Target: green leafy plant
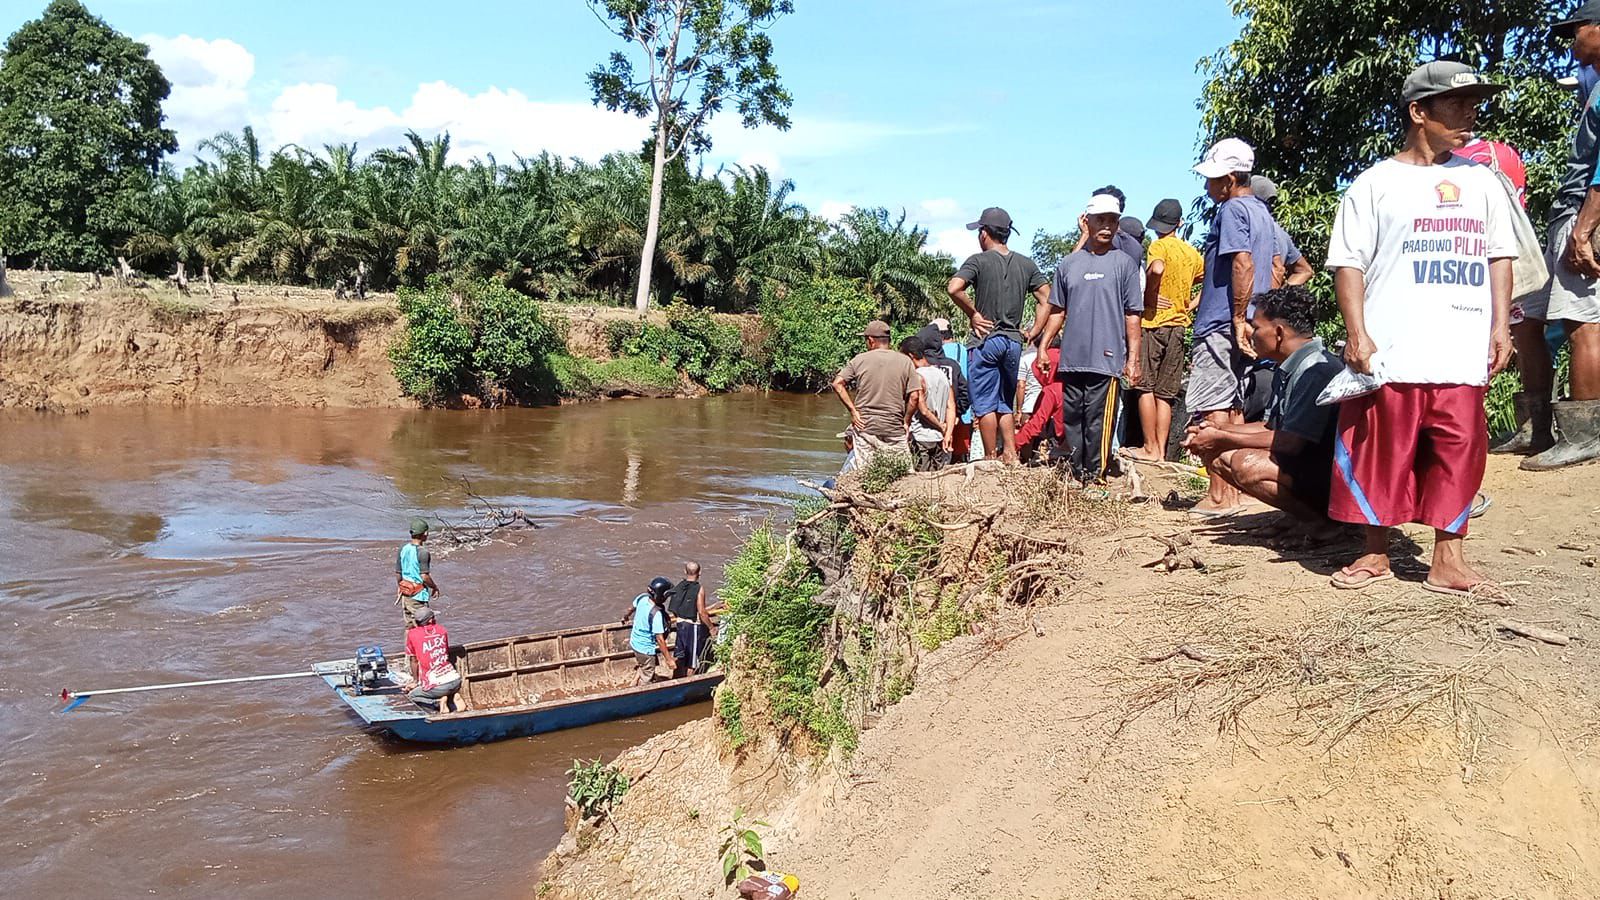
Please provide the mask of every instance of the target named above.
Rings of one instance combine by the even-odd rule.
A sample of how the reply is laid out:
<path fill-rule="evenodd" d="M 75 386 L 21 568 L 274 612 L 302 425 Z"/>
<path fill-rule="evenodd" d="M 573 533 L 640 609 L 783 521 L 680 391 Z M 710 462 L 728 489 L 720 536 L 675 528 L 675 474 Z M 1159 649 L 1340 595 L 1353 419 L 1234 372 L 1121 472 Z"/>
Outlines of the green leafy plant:
<path fill-rule="evenodd" d="M 745 731 L 743 722 L 742 703 L 737 693 L 725 687 L 717 689 L 715 708 L 717 719 L 723 728 L 732 749 L 737 750 L 743 747 L 749 739 Z"/>
<path fill-rule="evenodd" d="M 714 391 L 722 391 L 757 381 L 759 366 L 746 354 L 743 337 L 736 325 L 720 323 L 710 311 L 679 303 L 668 306 L 665 325 L 640 320 L 611 322 L 606 327 L 607 348 L 615 355 L 637 357 L 657 362 L 688 377 Z"/>
<path fill-rule="evenodd" d="M 521 399 L 549 392 L 552 384 L 551 356 L 566 349 L 562 324 L 556 322 L 529 297 L 496 282 L 473 282 L 463 292 L 464 306 L 474 324 L 474 345 L 471 357 L 473 372 L 485 392 L 504 391 Z"/>
<path fill-rule="evenodd" d="M 878 493 L 885 490 L 896 481 L 910 473 L 911 469 L 910 458 L 904 453 L 879 453 L 873 457 L 861 475 L 861 484 L 863 489 L 871 493 Z"/>
<path fill-rule="evenodd" d="M 478 280 L 451 281 L 442 276 L 432 276 L 422 290 L 402 289 L 397 300 L 406 325 L 401 336 L 389 350 L 396 378 L 407 393 L 427 403 L 439 403 L 456 393 L 474 389 L 489 397 L 507 396 L 521 401 L 551 397 L 560 387 L 552 358 L 565 351 L 564 322 L 541 310 L 533 300 L 498 283 Z"/>
<path fill-rule="evenodd" d="M 75 0 L 51 0 L 40 18 L 24 23 L 0 48 L 0 166 L 0 241 L 15 265 L 95 269 L 112 262 L 110 250 L 135 230 L 162 155 L 178 150 L 175 133 L 163 125 L 162 105 L 172 87 L 145 45 L 117 32 Z"/>
<path fill-rule="evenodd" d="M 780 725 L 809 725 L 823 661 L 822 633 L 831 611 L 812 602 L 822 586 L 799 553 L 782 553 L 783 545 L 765 525 L 753 532 L 724 571 L 724 586 L 720 594 L 729 611 L 725 621 L 734 655 L 733 667 L 750 672 L 754 683 L 763 686 L 771 713 Z M 737 721 L 740 735 L 750 727 L 742 716 L 723 719 L 726 727 Z M 731 710 L 736 701 L 719 699 L 719 710 Z M 722 694 L 733 694 L 725 685 Z"/>
<path fill-rule="evenodd" d="M 590 761 L 575 760 L 568 772 L 569 777 L 568 794 L 578 806 L 584 818 L 590 818 L 608 813 L 616 802 L 625 795 L 630 786 L 629 780 L 625 774 L 597 758 Z"/>
<path fill-rule="evenodd" d="M 750 876 L 753 862 L 764 868 L 764 849 L 762 839 L 755 827 L 769 827 L 767 822 L 758 819 L 745 823 L 746 810 L 739 808 L 735 811 L 732 821 L 722 829 L 722 841 L 719 851 L 724 879 L 727 885 Z"/>
<path fill-rule="evenodd" d="M 464 388 L 469 374 L 474 342 L 471 328 L 461 316 L 442 281 L 420 290 L 403 289 L 398 296 L 398 305 L 406 324 L 404 330 L 389 350 L 395 376 L 405 393 L 426 403 L 438 403 Z"/>
<path fill-rule="evenodd" d="M 782 296 L 768 296 L 761 308 L 762 323 L 768 335 L 767 344 L 772 374 L 779 386 L 814 388 L 826 384 L 854 354 L 865 349 L 860 337 L 863 327 L 877 315 L 876 303 L 870 294 L 848 279 L 831 277 L 817 279 Z"/>

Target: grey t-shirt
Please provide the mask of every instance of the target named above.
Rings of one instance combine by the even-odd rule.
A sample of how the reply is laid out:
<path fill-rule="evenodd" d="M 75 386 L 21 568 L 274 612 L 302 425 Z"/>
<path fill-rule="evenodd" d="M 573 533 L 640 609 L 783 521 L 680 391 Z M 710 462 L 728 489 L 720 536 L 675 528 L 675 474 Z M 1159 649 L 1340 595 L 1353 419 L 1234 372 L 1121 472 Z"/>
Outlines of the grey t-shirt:
<path fill-rule="evenodd" d="M 1269 429 L 1293 434 L 1314 445 L 1331 445 L 1337 427 L 1338 405 L 1318 406 L 1317 398 L 1330 381 L 1344 368 L 1344 363 L 1326 350 L 1321 338 L 1313 338 L 1288 358 L 1274 373 L 1271 399 L 1266 412 L 1266 424 Z"/>
<path fill-rule="evenodd" d="M 1027 295 L 1048 282 L 1046 277 L 1028 256 L 1012 251 L 1003 254 L 997 250 L 988 250 L 969 257 L 956 272 L 956 276 L 970 285 L 975 293 L 974 303 L 980 313 L 995 323 L 991 333 L 1004 335 L 1020 344 L 1022 337 L 1020 329 Z M 969 346 L 978 346 L 978 338 L 969 339 Z"/>
<path fill-rule="evenodd" d="M 1577 215 L 1596 173 L 1597 147 L 1600 143 L 1600 88 L 1597 88 L 1589 97 L 1577 122 L 1570 155 L 1561 177 L 1556 195 L 1551 204 L 1548 221 L 1554 223 Z"/>
<path fill-rule="evenodd" d="M 1139 286 L 1139 265 L 1127 254 L 1116 249 L 1097 255 L 1086 248 L 1068 255 L 1058 266 L 1050 303 L 1065 310 L 1058 371 L 1096 373 L 1115 377 L 1122 372 L 1127 360 L 1127 315 L 1142 316 L 1145 304 Z"/>

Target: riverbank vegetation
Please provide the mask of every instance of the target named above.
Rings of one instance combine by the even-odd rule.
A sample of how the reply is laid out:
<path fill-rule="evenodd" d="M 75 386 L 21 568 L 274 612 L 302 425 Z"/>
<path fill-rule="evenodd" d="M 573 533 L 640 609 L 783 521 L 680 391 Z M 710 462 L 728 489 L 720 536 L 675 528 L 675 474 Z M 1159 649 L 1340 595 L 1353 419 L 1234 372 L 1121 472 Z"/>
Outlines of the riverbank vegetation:
<path fill-rule="evenodd" d="M 922 656 L 1006 613 L 1024 613 L 1034 602 L 1050 602 L 1078 575 L 1079 540 L 1116 529 L 1128 516 L 1124 503 L 1091 501 L 1066 490 L 1059 478 L 1045 470 L 987 470 L 973 483 L 962 469 L 915 475 L 883 467 L 843 478 L 838 487 L 796 503 L 794 529 L 783 535 L 769 526 L 756 529 L 726 568 L 720 596 L 727 605 L 728 678 L 716 697 L 716 716 L 728 745 L 737 751 L 763 738 L 799 755 L 849 755 L 857 748 L 862 727 L 913 690 Z"/>

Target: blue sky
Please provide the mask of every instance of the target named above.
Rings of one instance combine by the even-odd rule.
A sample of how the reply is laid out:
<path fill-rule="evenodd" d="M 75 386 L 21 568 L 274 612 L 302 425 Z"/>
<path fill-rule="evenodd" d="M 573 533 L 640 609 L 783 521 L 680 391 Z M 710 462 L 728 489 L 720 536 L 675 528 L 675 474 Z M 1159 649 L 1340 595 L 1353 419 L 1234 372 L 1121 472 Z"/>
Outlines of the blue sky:
<path fill-rule="evenodd" d="M 857 205 L 902 209 L 930 231 L 935 247 L 962 256 L 976 244 L 961 226 L 989 204 L 1008 208 L 1027 242 L 1036 229 L 1067 230 L 1093 187 L 1115 182 L 1129 194 L 1130 213 L 1145 217 L 1162 196 L 1190 201 L 1202 188 L 1188 168 L 1197 156 L 1199 78 L 1194 65 L 1237 34 L 1225 0 L 1139 0 L 1118 4 L 1077 0 L 919 0 L 794 0 L 798 11 L 775 26 L 776 63 L 795 99 L 790 132 L 744 131 L 731 119 L 714 124 L 715 148 L 706 163 L 759 163 L 796 182 L 796 199 L 828 216 Z M 215 131 L 253 123 L 271 144 L 358 141 L 364 150 L 395 143 L 407 128 L 450 131 L 459 155 L 554 152 L 594 159 L 608 150 L 636 148 L 646 128 L 640 121 L 592 108 L 584 75 L 618 44 L 580 0 L 479 0 L 451 3 L 279 0 L 270 4 L 185 0 L 84 0 L 89 8 L 123 32 L 147 41 L 176 87 L 166 109 L 185 152 Z M 12 0 L 0 14 L 0 31 L 9 32 L 44 9 L 44 0 Z"/>

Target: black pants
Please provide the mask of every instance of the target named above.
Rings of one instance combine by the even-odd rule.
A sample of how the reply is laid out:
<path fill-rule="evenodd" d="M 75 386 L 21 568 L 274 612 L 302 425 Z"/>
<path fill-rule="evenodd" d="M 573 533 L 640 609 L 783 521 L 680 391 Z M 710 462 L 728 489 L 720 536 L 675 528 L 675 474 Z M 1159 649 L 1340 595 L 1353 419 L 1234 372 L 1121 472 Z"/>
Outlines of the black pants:
<path fill-rule="evenodd" d="M 1063 385 L 1063 419 L 1069 466 L 1074 477 L 1086 483 L 1103 480 L 1111 452 L 1112 429 L 1115 421 L 1119 381 L 1114 377 L 1097 373 L 1067 372 L 1060 375 Z"/>

